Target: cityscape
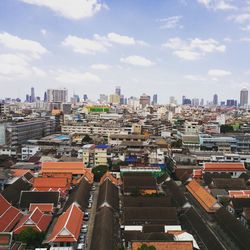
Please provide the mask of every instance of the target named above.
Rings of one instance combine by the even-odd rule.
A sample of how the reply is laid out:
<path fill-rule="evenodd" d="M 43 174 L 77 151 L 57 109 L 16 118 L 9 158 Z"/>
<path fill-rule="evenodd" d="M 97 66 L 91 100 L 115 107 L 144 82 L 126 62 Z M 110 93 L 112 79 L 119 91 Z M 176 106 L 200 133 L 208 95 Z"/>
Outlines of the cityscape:
<path fill-rule="evenodd" d="M 0 249 L 7 250 L 250 250 L 250 140 L 249 61 L 250 1 L 243 0 L 84 0 L 1 0 L 0 5 L 0 236 Z"/>

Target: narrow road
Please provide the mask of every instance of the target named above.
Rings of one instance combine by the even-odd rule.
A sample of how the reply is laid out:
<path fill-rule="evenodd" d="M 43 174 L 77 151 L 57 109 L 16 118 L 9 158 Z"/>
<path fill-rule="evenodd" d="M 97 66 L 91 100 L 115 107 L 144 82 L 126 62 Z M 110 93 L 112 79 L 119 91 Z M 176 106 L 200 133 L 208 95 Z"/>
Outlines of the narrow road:
<path fill-rule="evenodd" d="M 91 243 L 93 231 L 95 219 L 97 205 L 97 201 L 99 192 L 99 183 L 95 183 L 93 184 L 96 188 L 96 189 L 93 193 L 92 191 L 93 197 L 93 201 L 91 209 L 88 209 L 88 210 L 90 217 L 88 223 L 88 231 L 86 236 L 86 240 L 87 244 L 85 248 L 86 250 L 90 250 Z"/>

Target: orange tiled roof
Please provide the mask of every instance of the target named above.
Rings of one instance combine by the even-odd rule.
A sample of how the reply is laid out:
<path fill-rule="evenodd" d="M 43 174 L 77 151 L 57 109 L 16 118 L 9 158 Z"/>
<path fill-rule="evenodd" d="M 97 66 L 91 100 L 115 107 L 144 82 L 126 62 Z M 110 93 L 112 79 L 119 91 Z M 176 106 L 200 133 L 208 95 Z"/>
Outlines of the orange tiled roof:
<path fill-rule="evenodd" d="M 250 198 L 250 190 L 229 190 L 228 193 L 229 193 L 229 197 L 234 198 Z"/>
<path fill-rule="evenodd" d="M 65 188 L 69 187 L 68 179 L 65 177 L 50 177 L 52 178 L 46 177 L 38 177 L 33 179 L 33 187 L 36 188 Z"/>
<path fill-rule="evenodd" d="M 23 176 L 27 173 L 31 173 L 31 171 L 30 170 L 20 169 L 11 169 L 12 176 L 17 177 L 19 177 Z"/>
<path fill-rule="evenodd" d="M 14 234 L 18 234 L 28 227 L 32 227 L 35 230 L 41 232 L 45 232 L 47 229 L 52 219 L 52 215 L 43 213 L 37 206 L 31 213 L 24 216 L 23 217 L 17 225 L 14 230 Z"/>
<path fill-rule="evenodd" d="M 11 205 L 0 193 L 0 232 L 9 232 L 13 229 L 16 224 L 20 219 L 22 217 L 22 213 L 16 208 L 12 206 Z"/>
<path fill-rule="evenodd" d="M 53 212 L 54 208 L 54 204 L 52 203 L 31 203 L 29 209 L 30 212 L 34 211 L 37 208 L 39 208 L 40 211 L 45 212 Z"/>
<path fill-rule="evenodd" d="M 85 172 L 85 168 L 83 162 L 43 162 L 42 165 L 41 172 L 42 174 L 47 173 L 69 173 L 73 175 L 79 175 L 77 174 L 83 175 Z"/>
<path fill-rule="evenodd" d="M 117 186 L 122 184 L 121 180 L 120 179 L 116 179 L 108 170 L 101 178 L 100 181 L 100 185 L 108 178 L 113 184 Z"/>
<path fill-rule="evenodd" d="M 77 242 L 79 236 L 83 218 L 83 213 L 79 207 L 78 203 L 73 203 L 60 217 L 59 215 L 57 222 L 56 222 L 52 231 L 51 234 L 47 240 L 47 242 Z"/>
<path fill-rule="evenodd" d="M 188 190 L 201 205 L 207 212 L 215 212 L 215 208 L 213 207 L 217 204 L 217 200 L 202 187 L 197 181 L 193 180 L 186 185 L 186 186 Z"/>
<path fill-rule="evenodd" d="M 211 162 L 207 162 L 203 164 L 205 165 L 204 166 L 203 171 L 244 171 L 242 172 L 246 171 L 244 164 L 245 163 L 236 163 L 218 162 L 215 163 Z"/>
<path fill-rule="evenodd" d="M 145 244 L 149 246 L 153 246 L 158 250 L 193 250 L 193 244 L 191 241 L 183 242 L 179 242 L 175 241 L 171 242 L 155 242 L 151 241 L 153 242 L 132 242 L 132 250 L 137 250 L 143 244 Z"/>

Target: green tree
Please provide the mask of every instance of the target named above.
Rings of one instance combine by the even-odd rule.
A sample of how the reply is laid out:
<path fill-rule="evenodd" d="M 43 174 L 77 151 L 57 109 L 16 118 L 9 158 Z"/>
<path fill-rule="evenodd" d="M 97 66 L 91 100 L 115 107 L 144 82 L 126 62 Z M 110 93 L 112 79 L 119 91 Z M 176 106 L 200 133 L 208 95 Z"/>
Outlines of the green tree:
<path fill-rule="evenodd" d="M 17 235 L 17 241 L 19 241 L 27 244 L 28 247 L 35 248 L 41 246 L 43 240 L 45 236 L 45 233 L 43 232 L 39 232 L 35 230 L 31 227 L 25 228 L 22 232 Z"/>
<path fill-rule="evenodd" d="M 92 169 L 92 173 L 94 174 L 94 180 L 95 182 L 99 182 L 101 178 L 108 170 L 108 166 L 104 165 L 101 165 L 97 166 Z"/>
<path fill-rule="evenodd" d="M 93 142 L 92 138 L 87 134 L 83 137 L 82 142 L 82 144 L 91 143 Z"/>
<path fill-rule="evenodd" d="M 152 246 L 148 246 L 147 244 L 142 244 L 141 247 L 140 247 L 136 250 L 156 250 L 156 248 L 155 247 L 151 245 Z"/>
<path fill-rule="evenodd" d="M 171 144 L 171 147 L 174 148 L 181 148 L 182 146 L 182 140 L 178 139 L 177 141 L 173 141 Z"/>
<path fill-rule="evenodd" d="M 234 132 L 234 129 L 232 125 L 224 124 L 226 125 L 221 125 L 220 130 L 220 132 L 225 134 L 226 133 Z"/>

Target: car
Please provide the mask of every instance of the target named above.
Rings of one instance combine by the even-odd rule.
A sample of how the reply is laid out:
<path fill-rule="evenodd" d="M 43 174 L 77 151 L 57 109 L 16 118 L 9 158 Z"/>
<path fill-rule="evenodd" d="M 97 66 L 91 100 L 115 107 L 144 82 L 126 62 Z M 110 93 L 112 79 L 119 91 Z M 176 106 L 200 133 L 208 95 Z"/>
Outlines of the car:
<path fill-rule="evenodd" d="M 92 203 L 90 202 L 88 205 L 89 210 L 92 206 Z"/>
<path fill-rule="evenodd" d="M 96 187 L 94 186 L 92 186 L 92 190 L 95 191 L 96 189 Z"/>
<path fill-rule="evenodd" d="M 88 230 L 88 228 L 82 228 L 81 231 L 83 234 L 86 234 Z"/>
<path fill-rule="evenodd" d="M 85 243 L 79 243 L 77 247 L 77 250 L 82 250 L 83 248 L 84 246 L 85 248 Z"/>

